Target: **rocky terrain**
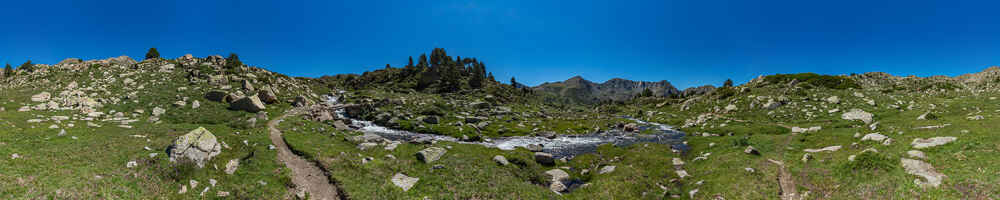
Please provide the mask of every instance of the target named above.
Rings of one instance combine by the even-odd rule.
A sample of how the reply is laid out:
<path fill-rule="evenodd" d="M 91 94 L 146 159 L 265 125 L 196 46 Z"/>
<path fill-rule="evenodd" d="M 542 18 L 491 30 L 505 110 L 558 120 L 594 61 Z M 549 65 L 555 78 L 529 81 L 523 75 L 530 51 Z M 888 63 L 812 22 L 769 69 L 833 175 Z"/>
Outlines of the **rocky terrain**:
<path fill-rule="evenodd" d="M 1000 168 L 995 168 L 1000 136 L 992 132 L 1000 115 L 1000 67 L 960 76 L 904 77 L 875 72 L 849 75 L 781 74 L 762 76 L 747 83 L 721 87 L 705 86 L 679 91 L 667 82 L 646 82 L 615 79 L 599 84 L 578 77 L 534 87 L 506 85 L 495 81 L 482 62 L 470 57 L 454 60 L 441 49 L 434 49 L 429 59 L 398 68 L 389 67 L 368 72 L 313 78 L 291 77 L 241 63 L 236 55 L 197 57 L 190 55 L 169 59 L 155 57 L 137 61 L 124 56 L 98 60 L 67 59 L 54 65 L 39 64 L 4 75 L 0 83 L 0 164 L 0 197 L 9 199 L 525 199 L 1000 199 Z"/>

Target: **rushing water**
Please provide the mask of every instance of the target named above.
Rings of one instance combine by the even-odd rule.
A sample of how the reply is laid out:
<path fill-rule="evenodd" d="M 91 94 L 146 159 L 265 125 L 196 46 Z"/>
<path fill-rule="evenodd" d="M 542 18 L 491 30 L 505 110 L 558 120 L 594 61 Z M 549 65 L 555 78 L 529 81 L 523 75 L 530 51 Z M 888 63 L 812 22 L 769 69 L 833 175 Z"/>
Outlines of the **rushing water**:
<path fill-rule="evenodd" d="M 420 138 L 430 138 L 441 141 L 448 141 L 472 144 L 477 144 L 511 151 L 517 147 L 526 147 L 533 144 L 542 146 L 542 152 L 550 153 L 557 157 L 564 157 L 593 152 L 602 144 L 613 144 L 617 146 L 626 146 L 638 143 L 649 142 L 653 143 L 668 144 L 674 149 L 687 152 L 687 147 L 683 142 L 684 133 L 673 129 L 667 125 L 644 121 L 628 117 L 622 117 L 633 121 L 641 127 L 643 134 L 624 132 L 620 130 L 615 130 L 575 135 L 559 135 L 552 139 L 538 136 L 518 136 L 487 139 L 482 142 L 463 142 L 453 137 L 431 134 L 418 133 L 401 130 L 397 130 L 381 126 L 369 121 L 352 119 L 352 126 L 359 127 L 359 131 L 376 134 L 388 139 L 410 141 Z M 327 96 L 326 103 L 337 104 L 338 97 Z M 338 110 L 336 114 L 342 118 L 346 118 L 343 110 Z"/>

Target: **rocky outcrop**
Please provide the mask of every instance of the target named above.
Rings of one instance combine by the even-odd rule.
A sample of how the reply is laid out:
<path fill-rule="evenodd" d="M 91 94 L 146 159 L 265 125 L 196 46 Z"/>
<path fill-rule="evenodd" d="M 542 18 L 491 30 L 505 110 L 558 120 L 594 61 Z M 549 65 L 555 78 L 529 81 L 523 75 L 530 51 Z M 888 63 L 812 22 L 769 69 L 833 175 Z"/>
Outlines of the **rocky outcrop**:
<path fill-rule="evenodd" d="M 167 148 L 167 154 L 170 156 L 170 160 L 175 162 L 188 161 L 195 163 L 199 167 L 203 167 L 205 163 L 215 156 L 221 153 L 221 146 L 214 135 L 202 126 L 186 134 L 179 137 Z"/>
<path fill-rule="evenodd" d="M 870 113 L 864 111 L 860 109 L 852 109 L 848 112 L 846 112 L 841 115 L 841 118 L 845 120 L 858 120 L 862 121 L 867 124 L 871 123 L 874 115 Z"/>

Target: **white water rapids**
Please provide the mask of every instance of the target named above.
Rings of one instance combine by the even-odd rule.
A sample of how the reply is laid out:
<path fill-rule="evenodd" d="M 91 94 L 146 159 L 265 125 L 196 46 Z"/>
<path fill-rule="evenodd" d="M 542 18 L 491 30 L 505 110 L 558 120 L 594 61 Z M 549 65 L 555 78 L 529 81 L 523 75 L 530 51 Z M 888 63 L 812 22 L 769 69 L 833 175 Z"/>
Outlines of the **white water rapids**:
<path fill-rule="evenodd" d="M 687 147 L 683 143 L 684 133 L 673 129 L 671 126 L 625 117 L 640 125 L 641 130 L 654 129 L 653 133 L 646 134 L 630 133 L 616 130 L 576 135 L 559 135 L 552 139 L 538 136 L 519 136 L 485 139 L 481 142 L 465 142 L 453 137 L 431 134 L 418 133 L 393 129 L 378 125 L 373 122 L 356 119 L 351 119 L 353 127 L 359 127 L 359 131 L 376 134 L 389 139 L 409 141 L 419 138 L 431 138 L 435 140 L 475 144 L 507 150 L 512 150 L 518 147 L 526 147 L 533 144 L 542 146 L 542 151 L 553 154 L 557 157 L 563 157 L 592 152 L 600 145 L 609 143 L 619 146 L 625 146 L 637 143 L 646 142 L 669 144 L 674 149 L 686 151 Z M 338 97 L 327 96 L 327 103 L 333 105 L 338 104 Z M 345 114 L 343 109 L 336 111 L 336 115 L 341 118 L 348 118 Z"/>

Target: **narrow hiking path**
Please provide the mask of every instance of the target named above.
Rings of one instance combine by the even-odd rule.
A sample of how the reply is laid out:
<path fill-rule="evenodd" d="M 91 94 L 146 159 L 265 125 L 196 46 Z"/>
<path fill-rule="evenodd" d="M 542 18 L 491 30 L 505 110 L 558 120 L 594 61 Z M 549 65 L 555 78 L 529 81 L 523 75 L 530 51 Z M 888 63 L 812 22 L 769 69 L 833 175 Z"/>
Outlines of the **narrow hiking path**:
<path fill-rule="evenodd" d="M 782 200 L 797 200 L 802 199 L 797 191 L 796 184 L 792 178 L 790 173 L 785 168 L 784 162 L 771 159 L 767 160 L 778 167 L 778 175 L 777 180 L 780 188 L 779 194 Z M 786 138 L 783 144 L 779 149 L 779 159 L 785 157 L 785 152 L 796 134 L 791 132 L 790 134 L 786 134 Z M 791 129 L 791 127 L 780 123 L 776 125 Z"/>
<path fill-rule="evenodd" d="M 294 183 L 296 192 L 303 191 L 308 194 L 309 199 L 330 200 L 336 200 L 340 199 L 338 195 L 339 193 L 338 188 L 331 183 L 329 178 L 324 170 L 312 163 L 293 153 L 284 140 L 281 132 L 276 126 L 287 117 L 300 114 L 303 110 L 296 108 L 290 110 L 283 115 L 268 122 L 267 126 L 270 134 L 270 138 L 272 142 L 278 150 L 278 159 L 284 163 L 288 168 L 292 170 L 292 182 Z"/>

